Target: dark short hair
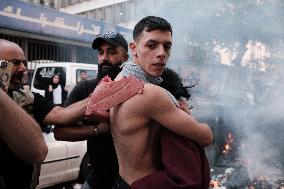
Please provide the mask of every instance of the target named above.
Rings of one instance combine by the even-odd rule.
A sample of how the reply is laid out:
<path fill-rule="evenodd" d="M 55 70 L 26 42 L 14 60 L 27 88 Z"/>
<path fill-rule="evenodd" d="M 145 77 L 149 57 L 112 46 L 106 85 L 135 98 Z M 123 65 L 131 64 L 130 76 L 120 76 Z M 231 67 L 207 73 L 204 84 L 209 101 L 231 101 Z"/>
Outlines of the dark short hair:
<path fill-rule="evenodd" d="M 172 35 L 172 28 L 170 24 L 164 18 L 153 16 L 147 16 L 139 21 L 135 26 L 133 32 L 133 39 L 136 40 L 138 39 L 144 30 L 148 32 L 155 30 L 170 31 Z"/>
<path fill-rule="evenodd" d="M 176 72 L 168 68 L 165 68 L 165 69 L 161 76 L 163 80 L 160 86 L 169 91 L 175 98 L 179 99 L 180 97 L 184 97 L 188 100 L 191 96 L 191 94 L 189 90 L 190 87 L 186 86 L 183 86 L 182 80 Z"/>

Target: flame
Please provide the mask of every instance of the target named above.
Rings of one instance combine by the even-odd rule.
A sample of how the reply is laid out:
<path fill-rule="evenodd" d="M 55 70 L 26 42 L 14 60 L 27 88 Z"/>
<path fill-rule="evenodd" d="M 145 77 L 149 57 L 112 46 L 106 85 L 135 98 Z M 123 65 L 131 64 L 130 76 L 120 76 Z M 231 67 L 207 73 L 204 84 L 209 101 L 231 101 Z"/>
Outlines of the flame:
<path fill-rule="evenodd" d="M 215 187 L 219 187 L 219 181 L 213 181 L 213 186 Z"/>
<path fill-rule="evenodd" d="M 211 180 L 210 183 L 210 188 L 220 187 L 218 186 L 220 186 L 220 182 L 217 180 Z"/>
<path fill-rule="evenodd" d="M 232 133 L 228 133 L 228 136 L 226 138 L 226 145 L 225 143 L 223 153 L 225 154 L 229 153 L 230 150 L 232 150 L 231 144 L 232 144 L 234 140 L 233 141 L 233 137 Z"/>
<path fill-rule="evenodd" d="M 225 145 L 225 149 L 226 151 L 230 150 L 230 145 L 228 144 Z"/>

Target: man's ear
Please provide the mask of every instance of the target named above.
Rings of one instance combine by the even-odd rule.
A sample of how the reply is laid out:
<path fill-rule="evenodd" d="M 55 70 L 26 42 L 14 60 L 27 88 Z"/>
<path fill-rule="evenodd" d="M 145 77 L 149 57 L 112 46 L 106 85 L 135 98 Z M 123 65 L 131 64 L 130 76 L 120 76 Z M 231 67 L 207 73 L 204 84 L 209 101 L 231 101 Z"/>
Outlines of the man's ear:
<path fill-rule="evenodd" d="M 136 57 L 137 57 L 136 43 L 135 42 L 131 42 L 129 45 L 130 48 L 133 56 Z"/>

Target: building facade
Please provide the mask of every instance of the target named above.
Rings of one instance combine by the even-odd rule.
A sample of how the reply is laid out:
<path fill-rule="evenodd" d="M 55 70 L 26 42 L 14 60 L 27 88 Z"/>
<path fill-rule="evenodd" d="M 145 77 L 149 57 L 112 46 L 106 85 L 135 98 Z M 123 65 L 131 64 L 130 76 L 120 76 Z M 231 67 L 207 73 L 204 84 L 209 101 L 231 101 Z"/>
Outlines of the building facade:
<path fill-rule="evenodd" d="M 63 3 L 65 1 L 30 1 L 26 2 L 13 0 L 0 0 L 0 38 L 9 40 L 17 43 L 23 48 L 29 64 L 29 69 L 33 70 L 38 63 L 59 61 L 60 62 L 70 62 L 89 63 L 93 64 L 97 63 L 97 52 L 91 48 L 91 44 L 96 35 L 103 32 L 113 31 L 122 33 L 128 40 L 131 32 L 132 31 L 127 28 L 92 19 L 88 19 L 81 16 L 64 13 L 54 9 Z"/>
<path fill-rule="evenodd" d="M 90 19 L 94 19 L 100 21 L 104 21 L 108 23 L 123 26 L 128 28 L 133 29 L 134 24 L 136 23 L 139 18 L 147 12 L 158 12 L 162 6 L 167 5 L 167 2 L 171 2 L 173 0 L 154 0 L 156 1 L 150 0 L 22 0 L 22 1 L 48 7 L 53 8 L 66 13 L 79 15 Z"/>

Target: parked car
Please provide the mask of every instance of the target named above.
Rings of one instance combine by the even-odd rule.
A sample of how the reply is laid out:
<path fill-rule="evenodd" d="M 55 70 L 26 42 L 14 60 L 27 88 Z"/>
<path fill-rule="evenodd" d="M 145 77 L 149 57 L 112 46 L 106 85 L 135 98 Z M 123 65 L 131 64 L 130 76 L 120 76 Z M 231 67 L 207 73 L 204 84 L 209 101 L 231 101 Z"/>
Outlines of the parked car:
<path fill-rule="evenodd" d="M 87 150 L 87 146 L 86 141 L 73 142 L 61 141 L 57 141 L 54 137 L 53 128 L 51 128 L 50 132 L 43 132 L 43 135 L 48 147 L 48 153 L 46 158 L 42 164 L 41 169 L 38 188 L 44 188 L 49 186 L 53 186 L 61 183 L 65 183 L 71 181 L 75 181 L 80 183 L 84 182 L 87 175 L 88 175 L 89 169 Z"/>

